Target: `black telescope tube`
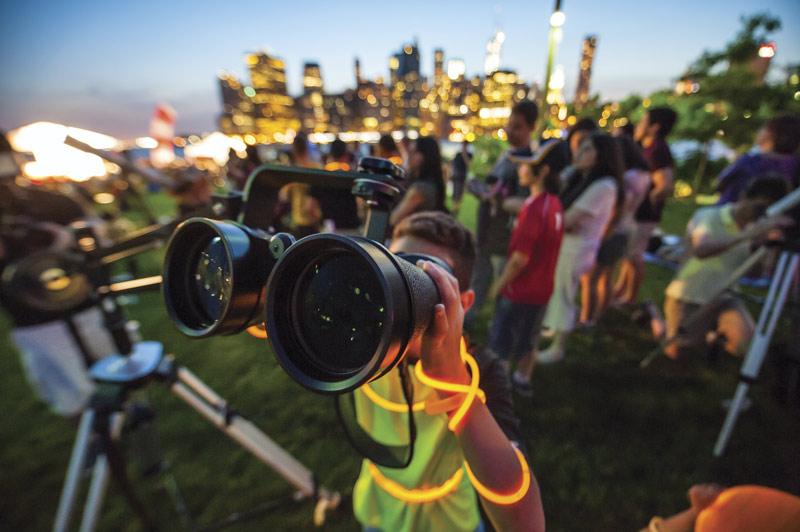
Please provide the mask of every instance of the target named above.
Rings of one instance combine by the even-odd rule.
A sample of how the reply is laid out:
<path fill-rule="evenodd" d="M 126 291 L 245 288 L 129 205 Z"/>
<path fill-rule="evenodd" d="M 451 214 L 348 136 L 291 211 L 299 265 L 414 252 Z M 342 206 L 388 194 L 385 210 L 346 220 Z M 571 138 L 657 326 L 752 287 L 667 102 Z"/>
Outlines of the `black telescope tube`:
<path fill-rule="evenodd" d="M 294 244 L 277 262 L 267 283 L 265 328 L 275 356 L 289 376 L 311 391 L 332 394 L 345 393 L 385 374 L 401 360 L 410 340 L 424 331 L 430 320 L 433 306 L 440 300 L 433 279 L 413 264 L 391 253 L 383 245 L 366 238 L 323 234 L 306 237 Z"/>

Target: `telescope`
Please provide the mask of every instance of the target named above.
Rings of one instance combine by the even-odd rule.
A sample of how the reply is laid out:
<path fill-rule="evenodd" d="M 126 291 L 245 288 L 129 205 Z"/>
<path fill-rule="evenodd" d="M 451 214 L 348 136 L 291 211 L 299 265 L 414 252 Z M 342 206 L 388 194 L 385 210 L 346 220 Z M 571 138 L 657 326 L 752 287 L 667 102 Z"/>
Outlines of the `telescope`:
<path fill-rule="evenodd" d="M 421 259 L 430 260 L 450 270 L 443 261 L 430 256 L 393 254 L 383 244 L 388 228 L 389 211 L 403 189 L 403 170 L 387 160 L 367 157 L 360 159 L 357 173 L 264 165 L 253 171 L 245 188 L 244 208 L 236 221 L 219 221 L 193 217 L 177 227 L 168 244 L 164 264 L 162 289 L 168 313 L 181 332 L 193 338 L 232 334 L 263 323 L 275 357 L 287 374 L 304 387 L 318 393 L 339 394 L 351 391 L 387 373 L 401 361 L 408 345 L 426 329 L 440 297 L 433 280 L 414 264 Z M 316 233 L 296 241 L 290 234 L 273 232 L 278 192 L 283 185 L 294 182 L 349 191 L 367 202 L 367 219 L 363 237 Z"/>

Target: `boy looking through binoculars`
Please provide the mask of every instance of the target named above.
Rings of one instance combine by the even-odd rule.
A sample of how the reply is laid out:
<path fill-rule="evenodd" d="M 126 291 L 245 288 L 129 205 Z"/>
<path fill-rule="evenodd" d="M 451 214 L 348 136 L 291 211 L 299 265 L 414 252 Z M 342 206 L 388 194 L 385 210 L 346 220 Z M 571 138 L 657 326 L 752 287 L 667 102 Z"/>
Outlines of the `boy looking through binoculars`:
<path fill-rule="evenodd" d="M 471 403 L 466 415 L 454 429 L 449 430 L 447 413 L 430 415 L 423 411 L 414 413 L 417 433 L 414 455 L 408 467 L 400 469 L 380 467 L 365 459 L 353 493 L 355 515 L 368 531 L 440 530 L 457 531 L 484 530 L 478 506 L 478 499 L 497 530 L 544 530 L 544 516 L 537 483 L 514 444 L 521 440 L 518 421 L 513 411 L 510 385 L 504 368 L 490 351 L 470 345 L 471 356 L 476 359 L 480 377 L 480 387 L 486 394 L 486 403 L 476 400 Z M 474 302 L 474 293 L 469 287 L 475 253 L 474 236 L 451 216 L 438 212 L 421 212 L 406 218 L 395 228 L 390 251 L 432 255 L 446 262 L 456 275 L 452 275 L 440 266 L 428 261 L 418 263 L 435 282 L 442 301 L 436 305 L 430 325 L 421 337 L 410 344 L 406 356 L 411 364 L 421 364 L 422 374 L 438 381 L 468 385 L 475 376 L 468 372 L 461 353 L 463 315 Z M 407 413 L 391 413 L 368 399 L 359 389 L 355 394 L 359 423 L 375 439 L 388 446 L 408 441 Z M 391 401 L 403 403 L 402 383 L 396 371 L 368 384 L 377 394 Z M 442 400 L 455 395 L 424 384 L 411 371 L 413 384 L 413 402 Z M 476 497 L 475 481 L 470 485 L 469 472 L 483 488 Z M 469 475 L 461 475 L 462 465 Z"/>

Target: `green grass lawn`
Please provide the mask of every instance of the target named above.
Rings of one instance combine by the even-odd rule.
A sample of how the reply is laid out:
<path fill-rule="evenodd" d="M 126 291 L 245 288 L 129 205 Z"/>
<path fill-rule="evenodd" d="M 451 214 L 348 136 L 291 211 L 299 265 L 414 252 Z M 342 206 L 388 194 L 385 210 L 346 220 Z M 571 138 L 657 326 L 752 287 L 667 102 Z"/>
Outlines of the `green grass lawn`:
<path fill-rule="evenodd" d="M 660 357 L 645 371 L 637 365 L 655 343 L 622 312 L 612 310 L 594 330 L 574 332 L 567 346 L 567 358 L 562 363 L 535 369 L 533 400 L 515 399 L 534 471 L 540 484 L 549 531 L 604 531 L 639 530 L 654 514 L 666 515 L 686 508 L 685 491 L 693 483 L 707 481 L 761 484 L 800 494 L 800 426 L 797 411 L 778 402 L 774 390 L 780 372 L 768 360 L 752 393 L 753 407 L 741 415 L 724 458 L 712 458 L 712 447 L 725 415 L 719 401 L 734 394 L 740 361 L 726 359 L 714 370 L 701 358 L 679 364 Z M 180 335 L 167 316 L 159 293 L 140 295 L 138 303 L 128 306 L 129 315 L 140 322 L 143 338 L 162 342 L 166 350 L 245 414 L 279 444 L 312 470 L 323 485 L 348 496 L 358 472 L 360 460 L 339 429 L 330 399 L 303 390 L 281 371 L 266 342 L 246 335 L 192 341 Z M 0 425 L 0 530 L 47 530 L 52 524 L 77 425 L 53 414 L 33 396 L 9 337 L 10 323 L 4 315 L 0 319 L 0 376 L 2 421 Z M 134 395 L 153 405 L 161 447 L 197 524 L 206 525 L 236 511 L 244 511 L 293 491 L 290 485 L 176 398 L 162 384 L 154 382 Z M 266 516 L 230 527 L 232 531 L 311 530 L 312 503 L 287 504 Z M 133 459 L 130 474 L 138 494 L 158 517 L 165 531 L 183 528 L 159 478 L 142 477 Z M 98 529 L 110 531 L 142 530 L 121 497 L 110 486 Z M 649 265 L 643 295 L 660 303 L 672 271 Z M 664 221 L 668 232 L 681 232 L 695 206 L 687 202 L 671 202 Z M 330 512 L 324 530 L 358 530 L 348 501 L 338 510 Z M 156 250 L 140 260 L 140 275 L 158 273 L 161 253 Z M 468 197 L 461 208 L 461 220 L 473 227 L 475 205 Z M 132 450 L 131 438 L 123 437 L 124 448 Z M 789 330 L 788 318 L 782 318 L 781 331 Z M 482 315 L 487 322 L 492 312 L 487 306 Z"/>

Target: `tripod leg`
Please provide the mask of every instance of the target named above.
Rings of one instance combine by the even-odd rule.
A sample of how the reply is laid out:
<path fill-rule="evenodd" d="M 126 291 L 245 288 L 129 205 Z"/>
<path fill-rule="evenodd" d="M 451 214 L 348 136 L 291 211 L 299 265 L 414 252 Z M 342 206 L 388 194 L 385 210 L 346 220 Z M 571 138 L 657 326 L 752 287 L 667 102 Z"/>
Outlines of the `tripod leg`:
<path fill-rule="evenodd" d="M 328 491 L 315 483 L 313 473 L 271 439 L 252 423 L 227 409 L 227 403 L 187 369 L 182 367 L 177 370 L 178 381 L 171 384 L 172 392 L 254 455 L 277 472 L 298 489 L 304 497 L 316 497 L 318 503 L 315 517 L 315 521 L 323 519 L 325 509 L 337 507 L 341 499 L 338 493 Z"/>
<path fill-rule="evenodd" d="M 783 252 L 780 257 L 767 298 L 740 372 L 740 382 L 715 445 L 713 454 L 716 458 L 723 454 L 750 385 L 756 380 L 768 348 L 773 333 L 787 296 L 792 281 L 800 261 L 800 254 L 796 253 Z"/>
<path fill-rule="evenodd" d="M 53 528 L 53 532 L 65 532 L 68 528 L 70 516 L 77 494 L 77 490 L 80 479 L 80 473 L 83 467 L 86 456 L 86 452 L 91 434 L 95 415 L 94 409 L 86 409 L 81 417 L 79 427 L 73 448 L 70 461 Z"/>
<path fill-rule="evenodd" d="M 88 494 L 86 500 L 80 528 L 80 532 L 90 532 L 95 529 L 107 484 L 109 470 L 107 457 L 104 454 L 97 457 Z M 123 422 L 123 418 L 122 414 L 113 414 L 111 420 L 111 424 L 112 438 L 118 439 L 122 429 Z"/>
<path fill-rule="evenodd" d="M 117 487 L 125 498 L 131 508 L 140 520 L 146 530 L 151 531 L 156 530 L 155 523 L 141 502 L 136 495 L 134 490 L 128 479 L 125 462 L 120 449 L 116 443 L 112 440 L 110 428 L 106 425 L 103 429 L 98 428 L 97 432 L 100 437 L 112 476 Z M 106 418 L 105 423 L 109 421 Z"/>

